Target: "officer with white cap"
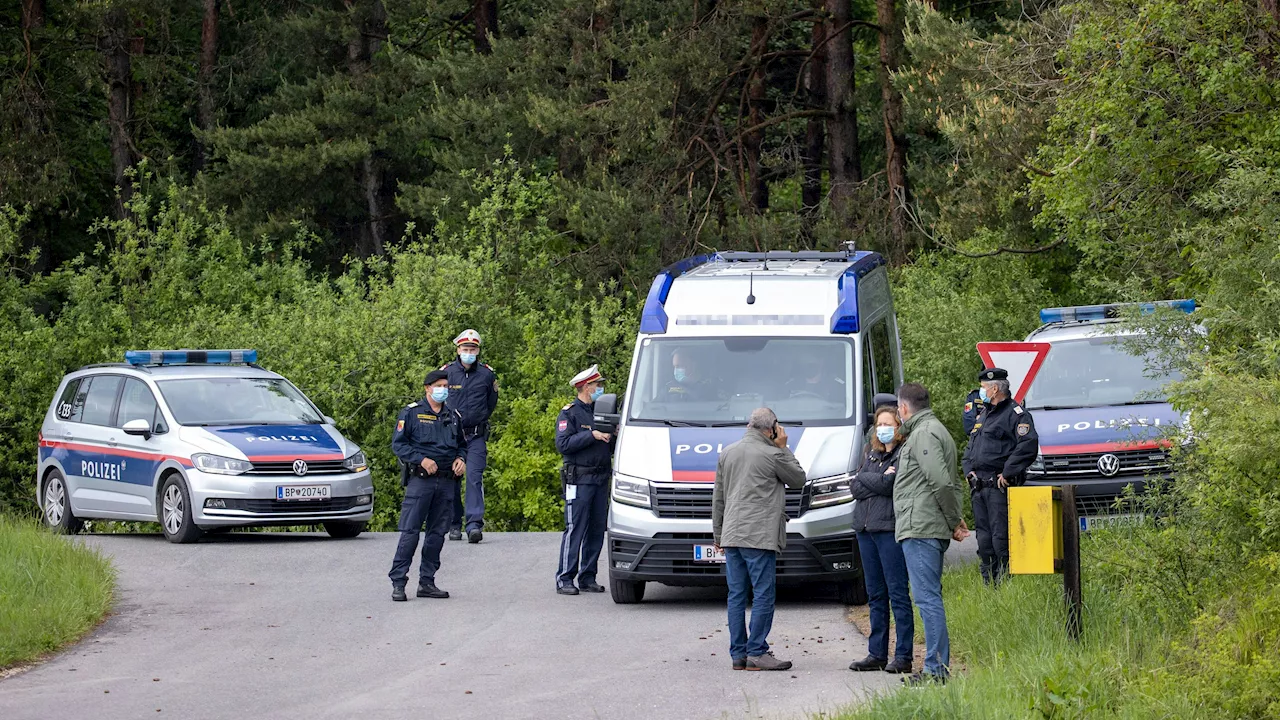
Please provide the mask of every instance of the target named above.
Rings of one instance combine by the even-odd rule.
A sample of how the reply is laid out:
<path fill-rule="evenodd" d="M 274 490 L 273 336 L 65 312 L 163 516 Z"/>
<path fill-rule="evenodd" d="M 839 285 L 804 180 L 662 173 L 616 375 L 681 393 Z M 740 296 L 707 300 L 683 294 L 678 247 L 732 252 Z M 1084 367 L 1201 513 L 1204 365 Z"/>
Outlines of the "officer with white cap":
<path fill-rule="evenodd" d="M 557 593 L 565 595 L 578 595 L 580 590 L 586 592 L 604 592 L 605 588 L 596 582 L 597 566 L 606 530 L 612 463 L 613 436 L 594 429 L 594 402 L 603 392 L 604 380 L 597 366 L 593 365 L 575 376 L 570 382 L 577 392 L 576 400 L 563 408 L 558 416 L 555 443 L 564 460 L 561 473 L 564 490 L 566 527 L 562 541 L 556 581 Z"/>
<path fill-rule="evenodd" d="M 487 442 L 490 431 L 489 420 L 498 402 L 498 383 L 495 371 L 488 365 L 477 360 L 481 345 L 481 335 L 473 329 L 466 329 L 453 340 L 457 350 L 457 359 L 439 369 L 447 372 L 449 381 L 450 404 L 461 414 L 464 439 L 466 464 L 465 525 L 468 541 L 473 544 L 481 541 L 484 522 L 484 495 L 483 474 L 487 465 Z M 449 540 L 461 540 L 464 517 L 463 497 L 460 491 L 455 495 L 450 518 Z"/>

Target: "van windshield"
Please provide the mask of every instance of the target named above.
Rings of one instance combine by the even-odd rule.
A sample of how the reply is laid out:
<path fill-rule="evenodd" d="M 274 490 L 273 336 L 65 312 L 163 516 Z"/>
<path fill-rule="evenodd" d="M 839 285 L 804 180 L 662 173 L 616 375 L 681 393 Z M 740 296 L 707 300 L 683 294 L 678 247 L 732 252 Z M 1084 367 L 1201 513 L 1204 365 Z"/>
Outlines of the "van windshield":
<path fill-rule="evenodd" d="M 764 337 L 700 338 L 644 339 L 640 352 L 634 385 L 628 399 L 630 420 L 677 424 L 733 426 L 745 424 L 752 410 L 765 405 L 773 409 L 783 423 L 834 424 L 852 423 L 855 408 L 854 343 L 848 338 L 773 338 Z"/>
<path fill-rule="evenodd" d="M 323 418 L 300 391 L 284 379 L 258 378 L 211 377 L 160 381 L 156 383 L 176 420 L 181 425 L 195 426 L 323 424 Z"/>
<path fill-rule="evenodd" d="M 1031 410 L 1044 409 L 1094 407 L 1166 402 L 1165 385 L 1183 379 L 1177 371 L 1161 374 L 1149 370 L 1156 365 L 1143 355 L 1132 355 L 1124 346 L 1123 337 L 1098 337 L 1054 342 L 1024 399 L 1024 406 Z"/>

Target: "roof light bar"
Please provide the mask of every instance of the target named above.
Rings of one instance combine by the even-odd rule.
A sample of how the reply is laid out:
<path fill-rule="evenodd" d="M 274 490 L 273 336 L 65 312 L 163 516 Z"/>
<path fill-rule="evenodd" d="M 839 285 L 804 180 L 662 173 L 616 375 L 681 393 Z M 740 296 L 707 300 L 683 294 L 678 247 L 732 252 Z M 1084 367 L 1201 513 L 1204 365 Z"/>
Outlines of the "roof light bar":
<path fill-rule="evenodd" d="M 125 352 L 125 362 L 134 365 L 212 364 L 253 364 L 257 362 L 257 351 L 250 349 L 238 349 L 234 350 L 133 350 Z"/>
<path fill-rule="evenodd" d="M 675 278 L 707 262 L 718 259 L 718 255 L 706 254 L 682 260 L 666 268 L 657 276 L 652 284 L 643 308 L 640 327 L 640 332 L 661 334 L 666 332 L 668 318 L 664 306 Z"/>
<path fill-rule="evenodd" d="M 1150 314 L 1155 312 L 1157 308 L 1169 308 L 1190 314 L 1197 308 L 1196 300 L 1191 299 L 1172 300 L 1141 303 L 1119 303 L 1042 309 L 1039 314 L 1042 323 L 1090 321 L 1116 318 L 1121 317 L 1125 310 L 1137 308 L 1141 314 Z"/>

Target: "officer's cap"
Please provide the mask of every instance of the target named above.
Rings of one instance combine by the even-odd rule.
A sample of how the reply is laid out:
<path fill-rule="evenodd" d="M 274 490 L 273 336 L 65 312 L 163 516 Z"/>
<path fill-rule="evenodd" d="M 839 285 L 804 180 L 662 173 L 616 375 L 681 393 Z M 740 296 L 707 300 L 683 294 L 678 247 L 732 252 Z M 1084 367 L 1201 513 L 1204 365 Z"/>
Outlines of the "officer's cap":
<path fill-rule="evenodd" d="M 477 331 L 469 328 L 460 333 L 454 340 L 454 345 L 459 346 L 466 344 L 473 344 L 477 346 L 481 346 L 481 337 Z"/>
<path fill-rule="evenodd" d="M 979 382 L 989 382 L 999 380 L 1008 380 L 1008 374 L 1006 370 L 998 368 L 988 368 L 981 371 L 978 375 Z"/>
<path fill-rule="evenodd" d="M 592 365 L 592 366 L 574 376 L 570 383 L 573 387 L 578 388 L 588 383 L 601 380 L 602 376 L 598 369 L 598 365 Z"/>
<path fill-rule="evenodd" d="M 444 370 L 433 370 L 427 374 L 423 385 L 430 385 L 442 379 L 448 380 L 448 373 Z"/>
<path fill-rule="evenodd" d="M 877 409 L 888 406 L 896 408 L 898 405 L 898 400 L 896 395 L 886 393 L 878 393 L 873 396 L 873 407 Z"/>

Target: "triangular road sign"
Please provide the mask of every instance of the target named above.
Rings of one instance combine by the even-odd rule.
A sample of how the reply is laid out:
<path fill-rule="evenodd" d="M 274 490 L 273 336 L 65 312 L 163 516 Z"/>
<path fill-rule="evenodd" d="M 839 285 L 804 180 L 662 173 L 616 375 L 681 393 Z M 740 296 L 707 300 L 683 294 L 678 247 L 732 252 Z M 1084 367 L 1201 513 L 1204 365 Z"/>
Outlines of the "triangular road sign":
<path fill-rule="evenodd" d="M 1010 390 L 1014 401 L 1021 403 L 1051 348 L 1051 344 L 1043 342 L 978 342 L 977 349 L 986 367 L 1005 369 L 1009 375 Z"/>

